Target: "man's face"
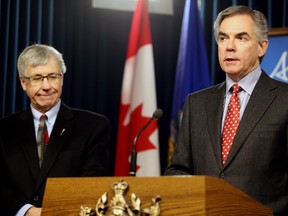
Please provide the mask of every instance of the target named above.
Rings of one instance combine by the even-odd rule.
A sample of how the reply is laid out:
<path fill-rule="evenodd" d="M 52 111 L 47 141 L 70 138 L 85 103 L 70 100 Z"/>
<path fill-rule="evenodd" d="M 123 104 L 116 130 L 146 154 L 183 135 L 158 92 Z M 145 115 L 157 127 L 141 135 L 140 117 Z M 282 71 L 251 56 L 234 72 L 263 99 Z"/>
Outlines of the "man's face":
<path fill-rule="evenodd" d="M 55 106 L 62 94 L 63 78 L 62 76 L 58 76 L 61 72 L 60 68 L 57 62 L 54 58 L 50 58 L 47 64 L 38 66 L 36 67 L 32 67 L 28 64 L 26 77 L 41 76 L 45 76 L 53 74 L 57 75 L 49 80 L 49 78 L 39 79 L 35 82 L 32 78 L 28 79 L 20 76 L 20 81 L 23 89 L 27 94 L 31 102 L 33 107 L 37 110 L 42 113 L 46 112 Z"/>
<path fill-rule="evenodd" d="M 268 46 L 268 41 L 265 41 L 260 44 L 257 38 L 254 30 L 255 26 L 254 22 L 250 16 L 246 15 L 235 15 L 230 17 L 225 18 L 220 25 L 218 39 L 217 37 L 218 49 L 218 53 L 219 63 L 223 71 L 229 75 L 233 80 L 237 82 L 240 80 L 253 70 L 260 64 L 259 57 L 264 55 Z"/>

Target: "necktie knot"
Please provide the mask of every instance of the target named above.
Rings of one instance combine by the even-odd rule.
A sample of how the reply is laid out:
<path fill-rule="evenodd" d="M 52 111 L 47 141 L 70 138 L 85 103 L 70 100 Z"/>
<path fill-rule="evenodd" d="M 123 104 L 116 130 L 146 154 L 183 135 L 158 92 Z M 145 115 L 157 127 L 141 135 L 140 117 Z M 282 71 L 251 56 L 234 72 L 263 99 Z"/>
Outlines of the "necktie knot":
<path fill-rule="evenodd" d="M 236 84 L 233 84 L 232 88 L 233 92 L 231 93 L 235 94 L 238 94 L 242 89 L 239 85 L 235 83 Z"/>
<path fill-rule="evenodd" d="M 40 122 L 42 120 L 43 121 L 44 119 L 44 122 L 47 118 L 48 117 L 44 114 L 43 113 L 40 117 Z"/>

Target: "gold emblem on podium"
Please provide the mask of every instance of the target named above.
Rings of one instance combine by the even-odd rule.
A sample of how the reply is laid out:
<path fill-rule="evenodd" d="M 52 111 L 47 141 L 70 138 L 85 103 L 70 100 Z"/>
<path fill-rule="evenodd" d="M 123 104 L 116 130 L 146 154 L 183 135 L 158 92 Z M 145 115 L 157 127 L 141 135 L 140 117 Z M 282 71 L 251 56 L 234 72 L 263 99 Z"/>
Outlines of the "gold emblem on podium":
<path fill-rule="evenodd" d="M 131 200 L 129 203 L 125 195 L 128 190 L 129 186 L 127 182 L 123 180 L 119 180 L 121 181 L 116 182 L 111 186 L 114 192 L 114 196 L 108 204 L 108 193 L 106 192 L 98 199 L 95 210 L 89 207 L 81 206 L 79 216 L 102 216 L 106 215 L 113 216 L 143 216 L 145 215 L 156 216 L 160 215 L 160 203 L 161 199 L 159 195 L 152 199 L 152 205 L 146 208 L 141 209 L 141 202 L 140 198 L 133 193 L 131 195 Z"/>

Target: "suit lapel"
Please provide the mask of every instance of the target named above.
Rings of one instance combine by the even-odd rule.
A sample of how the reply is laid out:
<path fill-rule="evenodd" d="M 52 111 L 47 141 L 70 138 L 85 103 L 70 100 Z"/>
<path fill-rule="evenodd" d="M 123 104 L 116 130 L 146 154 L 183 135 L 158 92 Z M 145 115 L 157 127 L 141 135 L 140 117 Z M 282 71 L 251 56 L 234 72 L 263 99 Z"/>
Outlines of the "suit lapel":
<path fill-rule="evenodd" d="M 211 143 L 212 143 L 215 155 L 219 169 L 222 169 L 221 154 L 221 127 L 222 123 L 223 107 L 224 98 L 226 86 L 225 87 L 225 82 L 224 82 L 212 89 L 211 88 L 211 93 L 207 99 L 207 107 L 206 105 L 207 111 L 207 120 Z"/>
<path fill-rule="evenodd" d="M 47 150 L 40 173 L 37 186 L 40 186 L 47 177 L 55 162 L 62 148 L 72 129 L 74 123 L 73 119 L 73 115 L 70 109 L 64 105 L 62 104 L 58 114 L 52 131 L 50 137 Z"/>
<path fill-rule="evenodd" d="M 35 134 L 34 124 L 33 120 L 33 116 L 30 109 L 21 114 L 20 116 L 20 120 L 16 125 L 16 131 L 18 131 L 20 135 L 19 136 L 19 144 L 21 149 L 22 149 L 27 160 L 26 160 L 33 176 L 35 180 L 38 178 L 40 169 L 39 168 L 39 162 L 37 150 L 37 144 Z"/>
<path fill-rule="evenodd" d="M 254 89 L 250 99 L 244 112 L 243 116 L 241 120 L 231 149 L 227 160 L 224 167 L 227 166 L 236 155 L 253 129 L 265 113 L 268 108 L 271 104 L 276 96 L 276 91 L 271 91 L 276 88 L 275 82 L 264 73 L 263 72 L 260 78 Z"/>

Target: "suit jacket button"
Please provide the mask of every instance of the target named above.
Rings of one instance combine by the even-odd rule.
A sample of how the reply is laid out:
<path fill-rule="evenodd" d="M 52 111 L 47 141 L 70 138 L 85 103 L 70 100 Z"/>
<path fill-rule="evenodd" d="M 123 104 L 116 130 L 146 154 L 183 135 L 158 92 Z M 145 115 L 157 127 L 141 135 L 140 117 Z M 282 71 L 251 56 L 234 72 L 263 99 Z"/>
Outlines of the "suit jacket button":
<path fill-rule="evenodd" d="M 218 176 L 222 179 L 225 179 L 225 174 L 224 173 L 220 173 L 220 176 Z"/>
<path fill-rule="evenodd" d="M 39 201 L 39 196 L 37 194 L 35 197 L 34 195 L 33 201 L 35 202 Z"/>

